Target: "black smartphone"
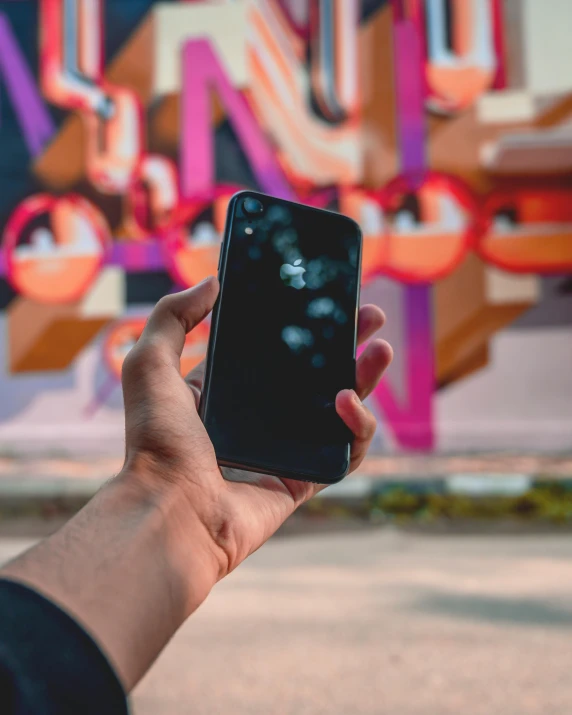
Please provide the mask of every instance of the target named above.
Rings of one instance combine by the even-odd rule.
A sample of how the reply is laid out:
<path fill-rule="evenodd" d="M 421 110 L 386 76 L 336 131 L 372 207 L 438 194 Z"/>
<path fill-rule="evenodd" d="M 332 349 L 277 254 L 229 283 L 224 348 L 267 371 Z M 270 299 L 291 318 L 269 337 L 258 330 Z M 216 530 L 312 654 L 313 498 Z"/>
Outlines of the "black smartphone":
<path fill-rule="evenodd" d="M 346 216 L 246 190 L 233 196 L 229 204 L 219 266 L 220 293 L 213 312 L 204 386 L 200 411 L 220 465 L 319 483 L 335 483 L 348 474 L 352 434 L 335 411 L 335 395 L 344 388 L 354 388 L 362 238 L 359 225 Z"/>

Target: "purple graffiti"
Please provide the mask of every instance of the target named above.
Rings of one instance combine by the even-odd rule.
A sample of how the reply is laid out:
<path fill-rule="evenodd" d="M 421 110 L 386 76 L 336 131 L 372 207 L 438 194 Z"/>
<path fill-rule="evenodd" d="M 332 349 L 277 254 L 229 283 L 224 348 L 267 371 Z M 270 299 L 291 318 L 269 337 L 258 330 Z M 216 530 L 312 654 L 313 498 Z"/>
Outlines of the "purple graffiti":
<path fill-rule="evenodd" d="M 425 149 L 424 91 L 423 74 L 423 59 L 421 51 L 421 42 L 418 29 L 412 21 L 403 19 L 396 22 L 394 26 L 394 50 L 396 101 L 398 115 L 399 143 L 401 158 L 401 168 L 404 173 L 422 173 L 426 164 Z"/>
<path fill-rule="evenodd" d="M 160 239 L 154 239 L 150 240 L 125 242 L 119 241 L 114 241 L 108 263 L 112 265 L 119 265 L 129 272 L 139 272 L 153 270 L 160 270 L 164 269 L 164 264 L 163 255 L 161 250 Z"/>
<path fill-rule="evenodd" d="M 34 158 L 40 154 L 55 132 L 55 128 L 47 108 L 40 95 L 33 76 L 13 34 L 8 18 L 0 12 L 0 75 L 3 79 L 26 143 L 29 152 Z"/>

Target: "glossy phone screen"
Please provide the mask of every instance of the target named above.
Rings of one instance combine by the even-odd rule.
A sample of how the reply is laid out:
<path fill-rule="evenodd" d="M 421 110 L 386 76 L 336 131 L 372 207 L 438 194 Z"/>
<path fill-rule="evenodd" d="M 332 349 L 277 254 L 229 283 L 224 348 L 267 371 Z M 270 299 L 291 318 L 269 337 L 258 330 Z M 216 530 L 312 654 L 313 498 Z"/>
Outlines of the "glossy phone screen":
<path fill-rule="evenodd" d="M 361 250 L 361 234 L 357 224 L 345 216 L 273 198 L 253 192 L 241 192 L 230 201 L 219 272 L 221 290 L 213 315 L 201 414 L 221 464 L 317 482 L 335 482 L 348 470 L 351 435 L 335 411 L 335 396 L 341 389 L 354 387 L 356 336 Z M 248 199 L 255 198 L 256 212 L 247 213 Z"/>

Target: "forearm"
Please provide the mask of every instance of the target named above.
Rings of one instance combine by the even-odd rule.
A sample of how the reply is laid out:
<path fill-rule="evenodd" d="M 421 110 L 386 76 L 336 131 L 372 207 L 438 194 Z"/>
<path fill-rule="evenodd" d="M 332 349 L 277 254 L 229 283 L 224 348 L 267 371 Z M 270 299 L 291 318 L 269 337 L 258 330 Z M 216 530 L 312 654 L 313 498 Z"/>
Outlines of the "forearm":
<path fill-rule="evenodd" d="M 79 513 L 58 532 L 3 568 L 0 575 L 28 584 L 60 605 L 79 621 L 99 644 L 116 669 L 126 689 L 130 690 L 142 676 L 183 621 L 204 599 L 217 578 L 217 565 L 209 550 L 200 520 L 193 518 L 191 509 L 181 509 L 180 496 L 169 493 L 163 495 L 151 494 L 129 475 L 121 474 L 104 487 Z"/>

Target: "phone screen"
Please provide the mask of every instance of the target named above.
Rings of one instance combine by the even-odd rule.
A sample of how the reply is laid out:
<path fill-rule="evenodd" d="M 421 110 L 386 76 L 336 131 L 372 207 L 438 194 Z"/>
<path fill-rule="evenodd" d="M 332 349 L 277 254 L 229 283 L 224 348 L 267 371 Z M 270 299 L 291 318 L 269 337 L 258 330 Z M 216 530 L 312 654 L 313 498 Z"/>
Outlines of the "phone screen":
<path fill-rule="evenodd" d="M 361 254 L 361 233 L 356 223 L 342 215 L 276 199 L 253 192 L 242 192 L 231 200 L 221 255 L 220 277 L 221 291 L 214 311 L 202 409 L 203 418 L 221 464 L 321 482 L 335 481 L 345 475 L 349 464 L 350 433 L 335 411 L 335 397 L 341 389 L 355 387 L 356 324 L 359 296 L 359 270 Z"/>

